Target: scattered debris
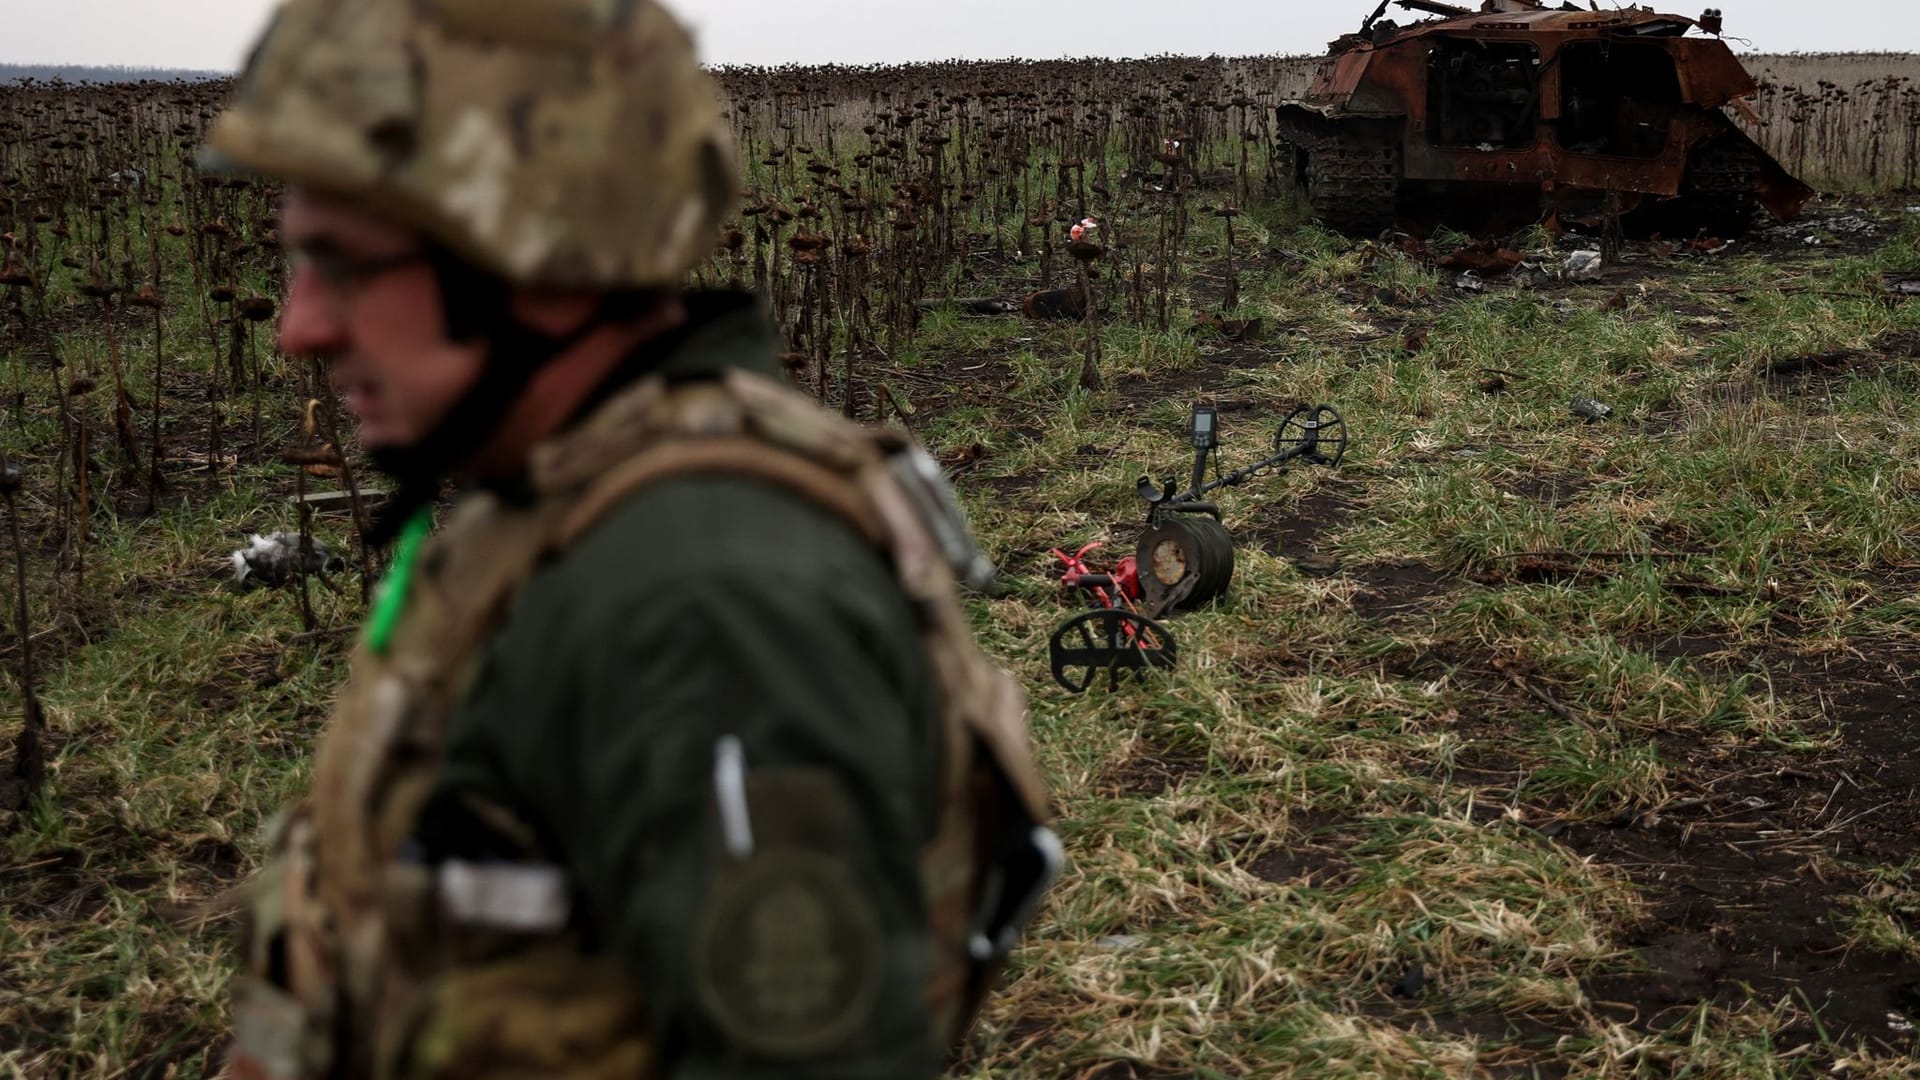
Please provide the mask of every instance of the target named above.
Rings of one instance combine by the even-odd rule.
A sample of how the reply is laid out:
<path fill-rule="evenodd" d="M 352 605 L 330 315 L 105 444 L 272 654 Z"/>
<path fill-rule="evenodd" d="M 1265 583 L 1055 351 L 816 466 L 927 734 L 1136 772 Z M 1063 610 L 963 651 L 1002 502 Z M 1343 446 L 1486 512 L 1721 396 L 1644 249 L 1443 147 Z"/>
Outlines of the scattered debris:
<path fill-rule="evenodd" d="M 1439 260 L 1438 265 L 1444 268 L 1469 271 L 1488 277 L 1506 273 L 1522 263 L 1523 257 L 1520 252 L 1503 246 L 1492 240 L 1483 240 L 1452 252 Z"/>
<path fill-rule="evenodd" d="M 976 441 L 966 445 L 958 447 L 940 455 L 940 462 L 948 473 L 954 475 L 966 472 L 991 458 L 992 454 L 989 448 L 983 443 Z"/>
<path fill-rule="evenodd" d="M 1325 554 L 1308 554 L 1292 560 L 1292 564 L 1301 572 L 1307 576 L 1320 577 L 1330 576 L 1338 572 L 1343 562 L 1337 555 Z"/>
<path fill-rule="evenodd" d="M 952 298 L 929 298 L 918 301 L 916 305 L 924 311 L 948 307 L 958 308 L 970 314 L 985 316 L 1007 316 L 1021 313 L 1021 303 L 1017 300 L 993 297 L 956 297 Z"/>
<path fill-rule="evenodd" d="M 1878 227 L 1874 221 L 1861 215 L 1849 215 L 1827 220 L 1821 224 L 1828 232 L 1841 235 L 1863 235 L 1873 233 Z"/>
<path fill-rule="evenodd" d="M 1204 313 L 1193 316 L 1193 326 L 1197 329 L 1212 329 L 1231 342 L 1258 342 L 1264 335 L 1264 320 L 1259 317 L 1239 319 L 1228 319 L 1218 314 Z"/>
<path fill-rule="evenodd" d="M 1588 397 L 1575 397 L 1570 403 L 1570 409 L 1575 416 L 1591 422 L 1596 422 L 1612 415 L 1613 411 L 1610 406 Z"/>
<path fill-rule="evenodd" d="M 1536 288 L 1552 280 L 1552 274 L 1546 265 L 1539 261 L 1525 260 L 1518 264 L 1508 275 L 1510 281 L 1522 288 Z"/>
<path fill-rule="evenodd" d="M 254 534 L 246 548 L 237 549 L 229 555 L 236 586 L 245 587 L 253 583 L 272 588 L 285 585 L 299 573 L 322 574 L 344 569 L 345 563 L 328 545 L 316 538 L 308 537 L 304 558 L 301 549 L 301 537 L 298 533 L 276 532 L 266 536 Z"/>
<path fill-rule="evenodd" d="M 1020 311 L 1028 317 L 1036 319 L 1083 319 L 1086 314 L 1086 294 L 1077 287 L 1043 290 L 1030 294 L 1021 302 Z"/>
<path fill-rule="evenodd" d="M 1396 997 L 1414 998 L 1420 997 L 1429 983 L 1422 963 L 1414 962 L 1394 985 L 1391 991 Z"/>
<path fill-rule="evenodd" d="M 1562 276 L 1568 281 L 1591 281 L 1600 279 L 1604 268 L 1602 253 L 1596 250 L 1582 250 L 1571 253 L 1562 268 Z"/>

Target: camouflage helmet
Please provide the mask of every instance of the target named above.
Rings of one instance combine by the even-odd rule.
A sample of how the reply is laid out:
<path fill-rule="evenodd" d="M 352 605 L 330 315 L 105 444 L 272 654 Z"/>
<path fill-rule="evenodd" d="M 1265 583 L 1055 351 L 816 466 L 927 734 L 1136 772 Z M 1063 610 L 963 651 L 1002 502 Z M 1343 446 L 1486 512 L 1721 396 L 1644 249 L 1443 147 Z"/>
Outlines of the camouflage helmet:
<path fill-rule="evenodd" d="M 211 170 L 259 172 L 348 198 L 384 216 L 419 229 L 485 271 L 524 285 L 605 292 L 671 287 L 712 250 L 721 220 L 731 211 L 739 182 L 719 89 L 698 64 L 688 32 L 653 0 L 285 0 L 248 61 L 232 105 L 211 127 L 203 164 Z"/>

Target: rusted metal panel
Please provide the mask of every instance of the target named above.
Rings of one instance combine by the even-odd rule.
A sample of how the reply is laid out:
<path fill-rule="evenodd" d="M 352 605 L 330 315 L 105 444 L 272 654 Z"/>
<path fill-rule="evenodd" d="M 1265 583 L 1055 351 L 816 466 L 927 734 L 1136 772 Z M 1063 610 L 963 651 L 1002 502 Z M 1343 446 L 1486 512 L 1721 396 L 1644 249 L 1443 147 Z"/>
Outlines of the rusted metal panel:
<path fill-rule="evenodd" d="M 1675 39 L 1664 43 L 1674 55 L 1686 100 L 1703 108 L 1718 108 L 1757 92 L 1757 83 L 1735 55 L 1716 39 Z"/>
<path fill-rule="evenodd" d="M 1670 28 L 1676 33 L 1682 33 L 1695 25 L 1695 21 L 1686 17 L 1643 10 L 1620 10 L 1597 12 L 1534 11 L 1498 14 L 1478 14 L 1456 19 L 1443 19 L 1416 24 L 1405 31 L 1408 36 L 1438 33 L 1471 33 L 1498 31 L 1515 31 L 1535 33 L 1576 33 L 1581 34 L 1631 32 L 1646 33 L 1655 28 Z"/>
<path fill-rule="evenodd" d="M 1656 157 L 1644 158 L 1579 153 L 1567 150 L 1547 136 L 1525 149 L 1485 151 L 1442 149 L 1410 136 L 1405 152 L 1405 179 L 1416 180 L 1522 184 L 1551 184 L 1566 188 L 1666 196 L 1680 195 L 1684 178 L 1684 165 L 1688 152 L 1702 140 L 1721 133 L 1711 121 L 1703 118 L 1687 118 L 1675 121 L 1664 149 Z"/>
<path fill-rule="evenodd" d="M 1353 90 L 1347 97 L 1345 111 L 1353 115 L 1379 117 L 1406 115 L 1416 117 L 1424 115 L 1428 57 L 1425 48 L 1386 50 L 1366 56 Z"/>

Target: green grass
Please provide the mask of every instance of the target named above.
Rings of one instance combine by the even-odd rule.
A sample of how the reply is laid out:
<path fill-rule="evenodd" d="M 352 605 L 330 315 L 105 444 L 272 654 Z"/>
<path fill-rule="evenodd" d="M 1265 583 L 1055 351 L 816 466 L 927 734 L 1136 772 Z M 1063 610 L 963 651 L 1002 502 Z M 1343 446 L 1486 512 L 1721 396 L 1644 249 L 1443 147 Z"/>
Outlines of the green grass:
<path fill-rule="evenodd" d="M 958 483 L 983 541 L 1002 561 L 1004 596 L 969 603 L 983 642 L 1021 677 L 1072 862 L 985 1016 L 961 1075 L 995 1078 L 1543 1075 L 1752 1078 L 1910 1074 L 1910 1062 L 1851 1036 L 1805 1039 L 1811 1004 L 1782 989 L 1652 1023 L 1623 1018 L 1594 997 L 1595 980 L 1632 969 L 1631 934 L 1663 896 L 1661 883 L 1571 842 L 1691 801 L 1760 767 L 1816 770 L 1845 746 L 1796 659 L 1920 648 L 1920 614 L 1901 575 L 1920 562 L 1914 358 L 1890 346 L 1920 333 L 1920 307 L 1888 304 L 1873 291 L 1881 272 L 1920 266 L 1920 234 L 1909 224 L 1872 252 L 1655 264 L 1637 281 L 1464 296 L 1411 258 L 1299 225 L 1285 207 L 1256 207 L 1242 220 L 1242 315 L 1266 319 L 1266 340 L 1235 346 L 1190 323 L 1191 297 L 1175 302 L 1169 329 L 1103 326 L 1104 393 L 1077 389 L 1082 328 L 929 312 L 911 349 L 876 374 L 913 408 L 912 424 L 937 452 L 971 461 Z M 236 593 L 219 582 L 223 555 L 254 531 L 291 526 L 289 469 L 270 461 L 299 412 L 284 390 L 268 401 L 266 461 L 212 480 L 176 459 L 172 498 L 153 516 L 97 509 L 83 588 L 51 565 L 53 412 L 7 413 L 0 441 L 27 466 L 34 626 L 45 632 L 41 690 L 55 738 L 52 782 L 0 845 L 0 1077 L 205 1076 L 222 1040 L 229 923 L 192 918 L 256 862 L 261 824 L 298 789 L 359 608 L 356 589 L 313 593 L 321 636 L 307 636 L 291 593 Z M 1221 402 L 1228 467 L 1253 459 L 1293 401 L 1331 401 L 1346 414 L 1354 444 L 1341 470 L 1291 469 L 1221 496 L 1227 524 L 1242 541 L 1232 593 L 1178 620 L 1179 668 L 1137 684 L 1071 697 L 1046 676 L 1046 638 L 1074 606 L 1054 588 L 1051 546 L 1101 539 L 1125 553 L 1143 516 L 1135 479 L 1186 474 L 1183 418 L 1197 396 Z M 1864 954 L 1918 959 L 1911 869 L 1827 859 L 1835 931 Z M 1845 350 L 1851 369 L 1769 381 L 1770 361 Z M 1292 515 L 1332 506 L 1308 548 L 1269 545 Z M 1587 425 L 1567 411 L 1576 394 L 1608 402 L 1614 417 Z M 22 360 L 30 402 L 51 400 L 47 371 Z M 1219 242 L 1214 219 L 1197 217 L 1193 250 Z M 1414 997 L 1393 992 L 1417 965 L 1426 987 Z M 136 327 L 121 342 L 130 358 L 152 352 Z M 181 439 L 203 420 L 174 400 Z M 1308 552 L 1338 560 L 1331 572 L 1296 564 Z"/>

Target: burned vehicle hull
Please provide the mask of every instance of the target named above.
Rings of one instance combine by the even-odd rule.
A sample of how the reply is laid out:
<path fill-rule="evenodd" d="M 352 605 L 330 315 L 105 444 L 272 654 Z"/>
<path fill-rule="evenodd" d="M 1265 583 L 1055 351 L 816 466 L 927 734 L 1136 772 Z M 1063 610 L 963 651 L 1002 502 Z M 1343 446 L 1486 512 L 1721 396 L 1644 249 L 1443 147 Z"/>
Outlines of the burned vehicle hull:
<path fill-rule="evenodd" d="M 1634 8 L 1601 11 L 1539 8 L 1532 0 L 1487 0 L 1478 13 L 1434 0 L 1398 0 L 1401 6 L 1439 17 L 1403 27 L 1383 20 L 1384 1 L 1360 32 L 1335 42 L 1307 96 L 1278 106 L 1279 128 L 1296 182 L 1323 223 L 1342 232 L 1373 236 L 1403 218 L 1425 225 L 1459 224 L 1490 212 L 1536 220 L 1545 213 L 1597 219 L 1611 213 L 1672 233 L 1706 229 L 1725 236 L 1741 231 L 1762 207 L 1780 220 L 1791 220 L 1813 194 L 1740 129 L 1723 108 L 1742 106 L 1757 84 L 1718 37 L 1686 36 L 1696 20 Z"/>

